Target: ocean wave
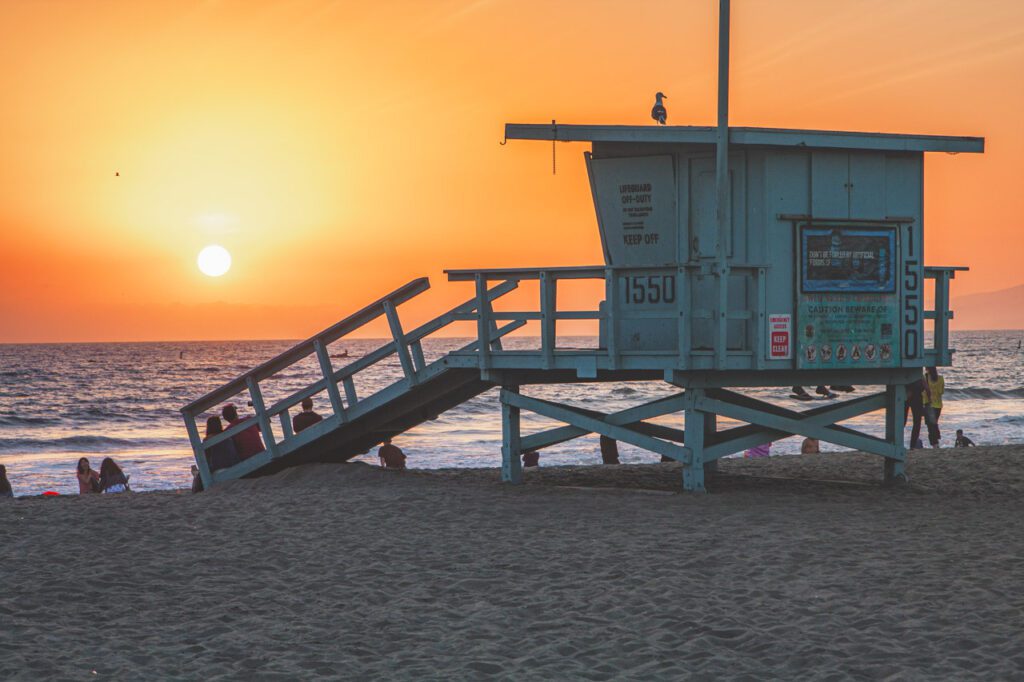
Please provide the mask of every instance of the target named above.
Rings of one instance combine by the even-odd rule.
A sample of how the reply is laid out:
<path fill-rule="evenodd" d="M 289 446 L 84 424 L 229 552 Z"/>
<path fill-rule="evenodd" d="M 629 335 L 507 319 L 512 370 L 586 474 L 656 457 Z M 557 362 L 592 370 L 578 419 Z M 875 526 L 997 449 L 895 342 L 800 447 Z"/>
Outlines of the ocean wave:
<path fill-rule="evenodd" d="M 966 387 L 964 388 L 951 388 L 946 390 L 944 396 L 951 398 L 988 399 L 997 400 L 1007 400 L 1024 398 L 1024 387 L 1005 390 L 1001 390 L 984 387 Z"/>
<path fill-rule="evenodd" d="M 128 439 L 89 435 L 80 435 L 57 438 L 0 438 L 0 452 L 16 452 L 63 451 L 67 450 L 87 452 L 102 452 L 114 450 L 163 448 L 187 445 L 186 438 L 140 439 Z"/>
<path fill-rule="evenodd" d="M 14 426 L 37 425 L 50 425 L 58 423 L 61 421 L 57 418 L 8 415 L 2 415 L 0 418 L 0 426 Z"/>

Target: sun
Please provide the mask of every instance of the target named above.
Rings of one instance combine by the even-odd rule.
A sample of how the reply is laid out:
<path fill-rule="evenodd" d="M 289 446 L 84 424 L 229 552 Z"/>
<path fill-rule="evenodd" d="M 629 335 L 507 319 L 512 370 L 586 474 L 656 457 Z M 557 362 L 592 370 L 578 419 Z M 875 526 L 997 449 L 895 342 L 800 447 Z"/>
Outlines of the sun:
<path fill-rule="evenodd" d="M 230 253 L 223 247 L 219 245 L 213 244 L 205 247 L 199 252 L 197 260 L 198 266 L 201 272 L 206 275 L 212 277 L 218 277 L 224 274 L 230 269 L 232 261 Z"/>

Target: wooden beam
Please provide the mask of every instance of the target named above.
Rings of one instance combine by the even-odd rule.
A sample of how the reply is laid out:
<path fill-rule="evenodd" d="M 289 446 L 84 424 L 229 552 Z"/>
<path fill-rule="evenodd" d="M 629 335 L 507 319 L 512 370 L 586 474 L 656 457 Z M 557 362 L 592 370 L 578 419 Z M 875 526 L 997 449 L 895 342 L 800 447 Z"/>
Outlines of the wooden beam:
<path fill-rule="evenodd" d="M 521 422 L 520 409 L 512 404 L 506 396 L 517 395 L 519 390 L 519 386 L 506 386 L 501 389 L 502 427 L 503 435 L 502 458 L 502 481 L 518 484 L 522 482 L 522 466 L 521 455 L 523 451 L 521 445 Z"/>
<path fill-rule="evenodd" d="M 334 377 L 334 371 L 327 351 L 325 345 L 318 339 L 314 339 L 314 348 L 317 356 L 323 379 L 334 414 L 337 415 L 340 421 L 346 421 L 345 410 L 337 384 L 337 380 Z"/>
<path fill-rule="evenodd" d="M 527 409 L 536 413 L 580 428 L 616 439 L 656 453 L 665 455 L 684 462 L 688 461 L 690 454 L 688 448 L 645 435 L 627 427 L 616 426 L 582 413 L 577 408 L 510 393 L 502 393 L 502 402 L 523 409 Z"/>

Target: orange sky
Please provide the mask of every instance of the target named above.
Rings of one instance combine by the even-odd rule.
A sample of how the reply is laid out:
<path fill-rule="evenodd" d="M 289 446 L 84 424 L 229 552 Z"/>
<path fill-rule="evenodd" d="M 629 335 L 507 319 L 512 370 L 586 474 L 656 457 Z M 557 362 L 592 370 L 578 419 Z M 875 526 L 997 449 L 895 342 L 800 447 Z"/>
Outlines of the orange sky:
<path fill-rule="evenodd" d="M 309 334 L 415 276 L 430 275 L 434 290 L 407 314 L 409 325 L 471 295 L 464 285 L 446 283 L 442 268 L 593 264 L 602 258 L 581 156 L 587 145 L 559 145 L 559 175 L 550 175 L 550 145 L 522 141 L 499 147 L 504 122 L 646 123 L 654 90 L 669 93 L 670 123 L 708 125 L 715 121 L 716 1 L 708 0 L 630 2 L 489 0 L 420 2 L 88 1 L 5 0 L 0 9 L 0 236 L 0 342 L 300 337 Z M 815 0 L 733 0 L 732 124 L 986 136 L 986 154 L 926 157 L 926 250 L 929 264 L 971 266 L 953 283 L 956 295 L 1020 285 L 1024 199 L 1017 166 L 1024 155 L 1024 2 L 1006 1 L 877 0 L 836 3 Z M 235 267 L 219 280 L 202 276 L 194 263 L 199 248 L 215 241 L 232 251 Z"/>

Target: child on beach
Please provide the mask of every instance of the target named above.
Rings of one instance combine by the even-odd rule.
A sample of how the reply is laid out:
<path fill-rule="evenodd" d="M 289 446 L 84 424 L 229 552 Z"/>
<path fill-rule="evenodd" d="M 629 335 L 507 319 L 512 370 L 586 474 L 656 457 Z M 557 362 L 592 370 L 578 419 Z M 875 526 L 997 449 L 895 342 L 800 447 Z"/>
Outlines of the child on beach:
<path fill-rule="evenodd" d="M 955 448 L 962 448 L 975 446 L 975 443 L 969 438 L 964 435 L 962 429 L 957 429 L 956 433 Z"/>
<path fill-rule="evenodd" d="M 128 478 L 112 458 L 107 457 L 102 461 L 100 471 L 100 485 L 102 493 L 119 493 L 131 491 L 128 485 Z"/>
<path fill-rule="evenodd" d="M 76 475 L 79 486 L 80 495 L 82 495 L 101 492 L 99 473 L 92 469 L 89 460 L 83 457 L 78 460 Z"/>
<path fill-rule="evenodd" d="M 0 497 L 13 497 L 13 492 L 12 487 L 7 477 L 6 467 L 4 465 L 0 465 Z"/>

